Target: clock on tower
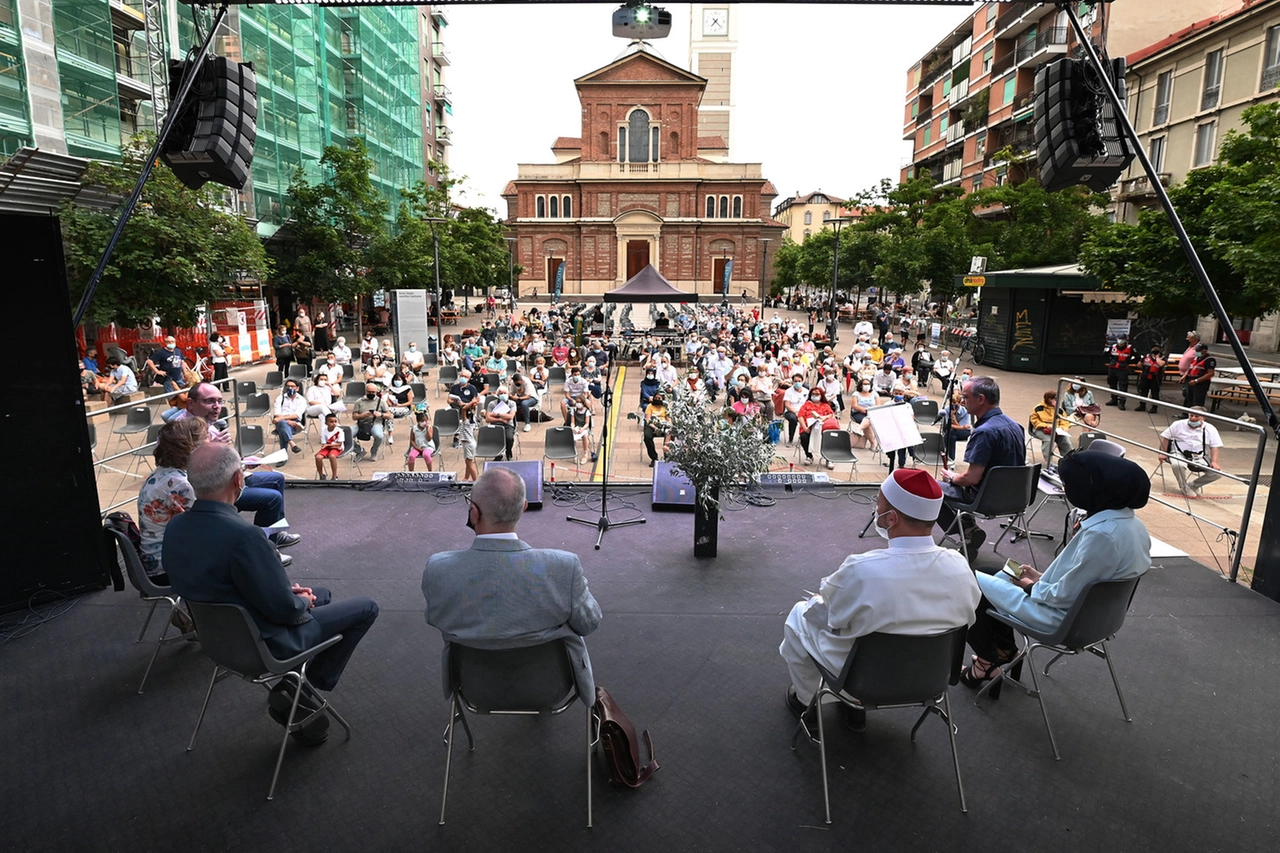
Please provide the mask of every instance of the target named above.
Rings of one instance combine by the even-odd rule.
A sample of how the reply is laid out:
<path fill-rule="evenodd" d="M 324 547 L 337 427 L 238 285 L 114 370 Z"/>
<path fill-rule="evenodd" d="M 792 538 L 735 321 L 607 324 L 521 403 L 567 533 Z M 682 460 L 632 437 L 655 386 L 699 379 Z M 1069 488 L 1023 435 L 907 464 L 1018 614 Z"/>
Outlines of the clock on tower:
<path fill-rule="evenodd" d="M 728 18 L 729 10 L 725 8 L 706 8 L 703 15 L 703 36 L 726 36 L 728 31 Z"/>

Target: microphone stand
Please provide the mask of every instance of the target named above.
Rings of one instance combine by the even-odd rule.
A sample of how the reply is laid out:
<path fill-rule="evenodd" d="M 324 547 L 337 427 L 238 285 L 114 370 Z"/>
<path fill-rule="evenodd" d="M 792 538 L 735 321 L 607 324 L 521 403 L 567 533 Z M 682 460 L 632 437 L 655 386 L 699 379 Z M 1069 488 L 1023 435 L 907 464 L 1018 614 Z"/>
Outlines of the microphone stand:
<path fill-rule="evenodd" d="M 603 477 L 601 497 L 601 515 L 597 521 L 567 515 L 567 521 L 597 528 L 598 532 L 595 550 L 600 550 L 604 534 L 612 527 L 620 527 L 646 523 L 647 519 L 643 517 L 614 522 L 609 519 L 608 504 L 609 477 L 612 455 L 608 450 L 609 425 L 614 393 L 606 374 L 603 398 L 604 404 L 604 416 L 598 452 L 602 462 L 602 471 Z"/>

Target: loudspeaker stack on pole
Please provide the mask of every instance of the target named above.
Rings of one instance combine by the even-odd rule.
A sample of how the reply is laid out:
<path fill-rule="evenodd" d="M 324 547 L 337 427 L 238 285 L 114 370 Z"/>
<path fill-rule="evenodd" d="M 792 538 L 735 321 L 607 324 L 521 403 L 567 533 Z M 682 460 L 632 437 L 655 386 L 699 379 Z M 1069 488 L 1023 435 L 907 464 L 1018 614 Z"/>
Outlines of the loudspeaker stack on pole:
<path fill-rule="evenodd" d="M 1084 185 L 1096 192 L 1103 192 L 1116 183 L 1134 157 L 1127 139 L 1120 132 L 1114 111 L 1096 71 L 1088 61 L 1065 58 L 1043 65 L 1036 72 L 1034 94 L 1034 131 L 1041 184 L 1046 190 L 1054 191 L 1075 185 Z M 1120 97 L 1124 98 L 1125 63 L 1122 58 L 1112 62 L 1109 70 Z"/>
<path fill-rule="evenodd" d="M 160 155 L 182 183 L 196 190 L 210 181 L 238 189 L 243 187 L 249 178 L 256 132 L 257 102 L 256 76 L 252 64 L 235 62 L 224 57 L 210 56 L 197 67 L 187 61 L 170 61 L 170 96 L 175 99 L 185 75 L 195 73 L 198 77 L 187 101 L 180 105 L 175 102 L 174 128 Z"/>

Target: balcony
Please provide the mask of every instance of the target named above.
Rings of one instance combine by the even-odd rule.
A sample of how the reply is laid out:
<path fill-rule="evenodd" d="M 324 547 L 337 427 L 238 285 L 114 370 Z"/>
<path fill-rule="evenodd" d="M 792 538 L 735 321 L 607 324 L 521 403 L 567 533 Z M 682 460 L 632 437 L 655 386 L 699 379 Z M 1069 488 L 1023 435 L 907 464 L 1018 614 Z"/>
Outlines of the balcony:
<path fill-rule="evenodd" d="M 952 67 L 949 61 L 949 57 L 935 57 L 930 61 L 926 61 L 922 67 L 920 80 L 918 88 L 924 90 L 930 87 L 948 73 Z"/>
<path fill-rule="evenodd" d="M 1148 176 L 1144 174 L 1140 176 L 1123 180 L 1120 183 L 1116 195 L 1117 201 L 1129 201 L 1154 200 L 1156 195 Z M 1171 180 L 1171 174 L 1160 172 L 1157 176 L 1162 186 L 1168 187 Z"/>
<path fill-rule="evenodd" d="M 119 0 L 110 0 L 109 4 L 112 24 L 123 31 L 141 31 L 145 25 L 145 16 L 139 4 L 128 4 Z M 3 18 L 3 13 L 0 13 L 0 23 L 4 23 Z M 8 25 L 12 26 L 11 20 Z"/>
<path fill-rule="evenodd" d="M 430 16 L 433 22 L 438 25 L 444 27 L 448 27 L 448 21 L 443 7 L 438 5 L 431 7 Z"/>
<path fill-rule="evenodd" d="M 440 84 L 435 84 L 433 88 L 433 97 L 437 102 L 452 105 L 451 93 L 447 86 Z"/>
<path fill-rule="evenodd" d="M 451 60 L 443 42 L 432 42 L 432 58 L 438 62 L 442 66 L 447 66 L 451 65 Z"/>
<path fill-rule="evenodd" d="M 948 127 L 945 135 L 946 143 L 949 145 L 962 139 L 967 131 L 963 122 L 956 122 Z"/>
<path fill-rule="evenodd" d="M 443 145 L 452 145 L 452 129 L 446 125 L 437 125 L 435 135 L 438 142 Z"/>
<path fill-rule="evenodd" d="M 1065 55 L 1068 35 L 1068 27 L 1052 27 L 1039 33 L 1034 41 L 1019 44 L 1016 51 L 1017 58 L 1016 62 L 1020 65 L 1034 66 L 1041 64 L 1056 55 Z"/>
<path fill-rule="evenodd" d="M 1010 3 L 1003 6 L 998 13 L 995 26 L 995 36 L 1000 37 L 1007 37 L 1019 34 L 1038 22 L 1040 14 L 1044 11 L 1042 4 L 1026 2 L 1027 3 Z"/>
<path fill-rule="evenodd" d="M 970 90 L 968 78 L 963 78 L 959 82 L 954 84 L 947 96 L 948 103 L 951 107 L 955 107 L 960 103 L 967 98 Z"/>

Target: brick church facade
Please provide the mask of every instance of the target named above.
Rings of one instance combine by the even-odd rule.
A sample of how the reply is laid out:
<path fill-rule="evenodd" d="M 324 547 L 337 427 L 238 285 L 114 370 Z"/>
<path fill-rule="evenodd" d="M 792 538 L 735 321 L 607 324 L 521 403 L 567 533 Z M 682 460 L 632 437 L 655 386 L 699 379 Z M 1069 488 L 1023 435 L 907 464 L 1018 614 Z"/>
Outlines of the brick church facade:
<path fill-rule="evenodd" d="M 518 177 L 505 188 L 508 230 L 516 239 L 516 260 L 524 269 L 517 284 L 520 295 L 551 293 L 559 267 L 564 266 L 562 295 L 599 294 L 616 288 L 649 263 L 681 290 L 720 294 L 726 264 L 732 260 L 730 293 L 759 299 L 764 278 L 766 238 L 769 260 L 779 247 L 785 227 L 769 217 L 776 190 L 762 175 L 760 164 L 729 164 L 726 143 L 719 137 L 697 137 L 698 109 L 707 81 L 634 44 L 621 58 L 574 81 L 582 107 L 581 135 L 557 139 L 552 149 L 556 163 L 518 165 Z"/>

